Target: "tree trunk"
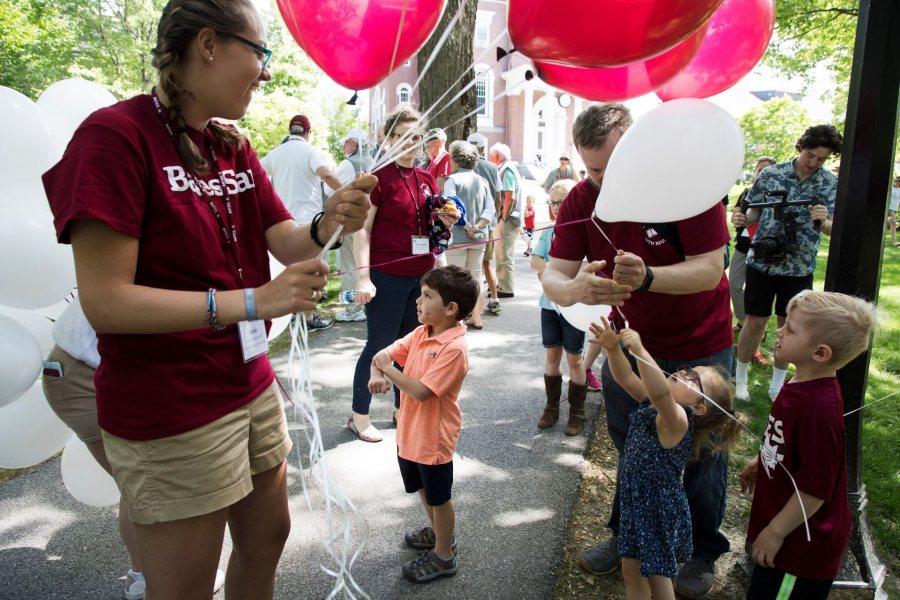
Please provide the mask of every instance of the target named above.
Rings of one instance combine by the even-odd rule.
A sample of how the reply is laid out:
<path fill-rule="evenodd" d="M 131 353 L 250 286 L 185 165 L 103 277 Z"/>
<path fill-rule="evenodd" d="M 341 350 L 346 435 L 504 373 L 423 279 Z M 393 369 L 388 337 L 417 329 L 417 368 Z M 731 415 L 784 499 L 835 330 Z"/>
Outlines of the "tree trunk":
<path fill-rule="evenodd" d="M 437 102 L 438 106 L 428 116 L 428 127 L 444 127 L 449 141 L 464 139 L 476 129 L 476 115 L 465 116 L 476 109 L 476 95 L 474 85 L 447 107 L 447 104 L 462 88 L 471 83 L 475 76 L 473 68 L 473 41 L 477 4 L 476 0 L 448 0 L 442 18 L 431 37 L 417 54 L 419 68 L 424 68 L 436 44 L 441 37 L 449 22 L 460 9 L 460 4 L 464 5 L 460 19 L 419 84 L 419 111 L 426 112 Z M 465 70 L 465 74 L 460 80 L 445 96 L 441 97 Z"/>

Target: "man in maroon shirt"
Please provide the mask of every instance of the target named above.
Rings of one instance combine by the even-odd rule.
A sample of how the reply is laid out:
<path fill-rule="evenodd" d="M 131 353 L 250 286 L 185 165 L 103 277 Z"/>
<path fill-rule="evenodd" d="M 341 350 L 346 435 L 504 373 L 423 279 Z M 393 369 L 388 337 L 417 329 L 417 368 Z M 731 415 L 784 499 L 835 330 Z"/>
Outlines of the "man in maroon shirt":
<path fill-rule="evenodd" d="M 426 153 L 430 161 L 424 169 L 435 178 L 440 189 L 442 189 L 445 181 L 451 171 L 450 154 L 445 148 L 447 136 L 444 130 L 440 128 L 434 128 L 429 130 L 425 137 L 425 141 Z"/>
<path fill-rule="evenodd" d="M 629 222 L 606 223 L 592 216 L 609 159 L 618 141 L 633 121 L 627 109 L 620 104 L 592 105 L 579 115 L 572 130 L 575 144 L 589 175 L 569 193 L 558 217 L 549 263 L 542 281 L 546 296 L 564 307 L 577 303 L 614 306 L 611 319 L 639 331 L 647 348 L 664 371 L 672 372 L 684 365 L 717 365 L 730 373 L 733 343 L 728 286 L 724 273 L 724 247 L 730 239 L 721 203 L 696 216 L 676 223 L 648 224 Z M 714 561 L 730 548 L 727 540 L 718 530 L 724 515 L 727 456 L 718 453 L 687 464 L 683 478 L 691 510 L 694 552 L 693 559 L 680 569 L 675 588 L 681 594 L 695 599 L 707 595 L 714 582 Z M 605 364 L 602 373 L 608 431 L 621 457 L 632 411 L 639 406 L 615 381 Z M 614 536 L 584 552 L 580 564 L 592 574 L 608 573 L 618 568 L 617 536 L 619 524 L 619 498 L 617 489 L 609 524 Z M 634 202 L 649 200 L 635 197 Z"/>

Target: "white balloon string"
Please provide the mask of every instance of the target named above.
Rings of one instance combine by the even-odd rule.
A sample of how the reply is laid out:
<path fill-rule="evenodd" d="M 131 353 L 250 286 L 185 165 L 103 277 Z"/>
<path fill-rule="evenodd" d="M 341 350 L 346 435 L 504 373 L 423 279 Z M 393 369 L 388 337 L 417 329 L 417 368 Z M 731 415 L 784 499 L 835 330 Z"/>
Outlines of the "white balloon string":
<path fill-rule="evenodd" d="M 607 235 L 603 229 L 598 223 L 599 217 L 596 216 L 596 212 L 594 210 L 590 218 L 591 223 L 599 230 L 602 235 L 614 250 L 618 254 L 618 249 L 615 245 Z M 617 306 L 612 307 L 619 313 L 623 320 L 627 329 L 628 325 L 629 326 L 627 318 L 621 308 Z"/>
<path fill-rule="evenodd" d="M 702 397 L 717 409 L 722 412 L 750 434 L 755 439 L 760 442 L 764 441 L 757 434 L 738 419 L 731 410 L 725 409 L 706 394 L 692 385 L 687 381 L 679 377 L 677 373 L 669 373 L 662 369 L 658 364 L 653 361 L 649 361 L 634 354 L 630 354 L 633 358 L 647 365 L 657 369 L 667 377 L 671 377 L 677 381 Z M 794 478 L 782 462 L 777 462 L 790 479 L 798 498 L 803 516 L 803 521 L 806 533 L 807 542 L 811 542 L 811 536 L 808 521 L 808 517 L 798 487 Z"/>
<path fill-rule="evenodd" d="M 863 409 L 888 399 L 900 393 L 900 389 L 890 394 L 879 399 L 865 404 L 844 414 L 844 417 L 848 416 Z"/>
<path fill-rule="evenodd" d="M 449 35 L 460 19 L 465 5 L 466 5 L 464 0 L 460 2 L 458 10 L 448 23 L 428 58 L 423 68 L 419 72 L 417 79 L 413 86 L 412 91 L 416 90 L 424 76 L 430 68 L 438 53 L 444 46 Z"/>
<path fill-rule="evenodd" d="M 332 247 L 336 242 L 343 230 L 343 225 L 339 224 L 335 231 L 326 243 L 320 255 L 320 260 L 326 262 L 328 252 L 332 249 Z"/>
<path fill-rule="evenodd" d="M 459 76 L 419 119 L 415 123 L 415 125 L 408 130 L 409 136 L 403 137 L 393 146 L 401 152 L 399 148 L 429 117 L 432 112 L 439 107 L 441 112 L 454 101 L 461 93 L 442 106 L 441 102 L 484 56 L 493 47 L 506 35 L 507 30 L 505 29 L 498 34 L 487 48 L 480 53 L 470 65 L 465 68 Z M 376 153 L 373 162 L 372 173 L 385 164 L 394 161 L 397 157 L 384 158 L 383 152 L 387 146 L 387 138 L 385 138 Z M 411 95 L 417 89 L 425 72 L 431 65 L 431 58 L 424 69 L 420 74 L 412 90 Z M 494 99 L 504 96 L 506 92 L 496 95 Z M 469 89 L 475 82 L 473 78 L 473 82 L 464 89 Z M 423 140 L 419 145 L 425 145 Z M 408 151 L 401 151 L 405 155 Z M 441 45 L 446 42 L 442 39 Z"/>
<path fill-rule="evenodd" d="M 389 67 L 388 72 L 389 73 L 393 72 L 396 58 L 402 33 L 403 26 L 409 2 L 409 0 L 404 0 L 404 2 L 396 35 L 395 42 Z"/>
<path fill-rule="evenodd" d="M 325 460 L 325 452 L 312 385 L 306 316 L 302 313 L 297 313 L 290 327 L 291 345 L 288 358 L 289 398 L 294 406 L 294 423 L 306 422 L 306 426 L 297 428 L 303 429 L 308 447 L 309 475 L 320 490 L 324 498 L 326 515 L 326 535 L 323 545 L 327 553 L 336 565 L 336 569 L 330 569 L 323 565 L 319 567 L 325 572 L 336 579 L 328 599 L 336 598 L 339 594 L 350 600 L 370 598 L 355 581 L 351 573 L 352 566 L 365 544 L 365 538 L 357 544 L 351 542 L 352 518 L 363 518 L 355 506 L 330 477 Z M 307 484 L 300 445 L 295 439 L 295 446 L 302 487 L 308 507 L 312 512 L 312 501 Z"/>

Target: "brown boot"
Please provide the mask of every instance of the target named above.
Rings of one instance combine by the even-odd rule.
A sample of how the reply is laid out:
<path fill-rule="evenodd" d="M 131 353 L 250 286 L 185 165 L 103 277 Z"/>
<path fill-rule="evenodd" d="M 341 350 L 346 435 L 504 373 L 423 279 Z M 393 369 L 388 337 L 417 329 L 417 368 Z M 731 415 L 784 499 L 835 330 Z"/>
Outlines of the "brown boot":
<path fill-rule="evenodd" d="M 547 403 L 541 416 L 537 424 L 540 429 L 545 429 L 550 427 L 555 424 L 559 416 L 559 407 L 561 394 L 562 376 L 544 375 L 545 390 L 547 399 Z"/>
<path fill-rule="evenodd" d="M 581 433 L 585 417 L 585 401 L 587 390 L 587 384 L 576 384 L 570 380 L 568 387 L 568 401 L 570 406 L 568 420 L 564 433 L 568 436 L 575 436 Z"/>

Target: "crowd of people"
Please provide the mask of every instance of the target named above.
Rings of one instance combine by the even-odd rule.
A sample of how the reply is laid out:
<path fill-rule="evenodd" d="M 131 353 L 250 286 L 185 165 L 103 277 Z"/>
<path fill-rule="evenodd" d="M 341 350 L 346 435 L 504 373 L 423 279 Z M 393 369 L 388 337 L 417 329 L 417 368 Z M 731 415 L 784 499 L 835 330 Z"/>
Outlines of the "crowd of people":
<path fill-rule="evenodd" d="M 382 149 L 356 128 L 341 138 L 345 158 L 334 171 L 309 141 L 311 121 L 301 114 L 289 120 L 289 138 L 260 161 L 241 131 L 218 120 L 243 117 L 255 90 L 270 78 L 265 29 L 251 1 L 170 0 L 162 12 L 152 61 L 160 76 L 153 90 L 96 112 L 81 125 L 60 162 L 43 176 L 59 240 L 74 247 L 79 300 L 57 325 L 53 360 L 64 366 L 43 381 L 51 404 L 113 476 L 121 493 L 120 530 L 133 562 L 126 579 L 126 599 L 207 598 L 222 584 L 228 597 L 272 598 L 278 564 L 290 527 L 285 459 L 291 448 L 280 392 L 266 352 L 266 320 L 303 312 L 311 328 L 331 326 L 315 313 L 330 268 L 319 258 L 334 233 L 344 290 L 356 292 L 336 319 L 366 322 L 366 341 L 354 371 L 349 431 L 367 443 L 384 439 L 369 417 L 372 394 L 393 392 L 398 464 L 404 489 L 419 497 L 430 525 L 405 532 L 404 543 L 424 553 L 400 567 L 405 578 L 422 583 L 459 572 L 453 497 L 453 457 L 462 427 L 458 397 L 468 370 L 466 336 L 516 294 L 515 240 L 534 226 L 534 201 L 528 203 L 509 147 L 476 133 L 451 143 L 409 106 L 401 105 L 384 119 Z M 774 306 L 778 322 L 771 414 L 759 455 L 739 474 L 743 489 L 755 490 L 747 539 L 756 565 L 747 598 L 826 598 L 846 547 L 850 527 L 841 395 L 835 372 L 867 348 L 875 324 L 873 306 L 855 297 L 810 291 L 820 235 L 831 233 L 836 178 L 821 166 L 841 151 L 841 135 L 830 125 L 811 126 L 797 141 L 797 157 L 784 163 L 760 158 L 754 182 L 731 215 L 740 243 L 726 278 L 724 260 L 730 236 L 722 203 L 677 223 L 602 222 L 592 214 L 610 156 L 633 119 L 621 104 L 590 105 L 576 118 L 571 135 L 586 172 L 579 177 L 566 153 L 544 183 L 554 224 L 525 249 L 544 290 L 539 302 L 546 403 L 536 427 L 549 430 L 560 418 L 563 352 L 569 373 L 566 436 L 583 432 L 587 390 L 598 388 L 590 364 L 604 351 L 601 375 L 607 432 L 618 453 L 616 492 L 609 511 L 610 536 L 584 552 L 579 564 L 595 576 L 621 569 L 630 598 L 703 598 L 715 583 L 715 562 L 730 546 L 720 529 L 725 512 L 728 455 L 743 425 L 734 400 L 747 400 L 749 366 Z M 613 307 L 586 335 L 567 322 L 559 309 L 577 303 Z M 226 525 L 234 546 L 225 574 L 217 570 Z M 287 267 L 271 278 L 268 253 Z M 739 332 L 734 382 L 732 386 L 734 332 Z M 372 169 L 386 147 L 390 158 Z M 785 384 L 788 363 L 797 368 Z"/>

